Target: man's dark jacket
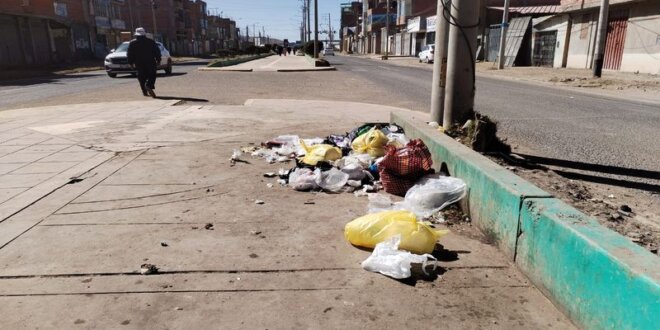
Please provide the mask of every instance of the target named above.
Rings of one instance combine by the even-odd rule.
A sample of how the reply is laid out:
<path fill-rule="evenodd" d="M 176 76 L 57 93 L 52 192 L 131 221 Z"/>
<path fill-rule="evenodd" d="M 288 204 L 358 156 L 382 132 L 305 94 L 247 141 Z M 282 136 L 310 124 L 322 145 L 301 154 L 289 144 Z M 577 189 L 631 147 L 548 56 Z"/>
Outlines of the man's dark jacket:
<path fill-rule="evenodd" d="M 139 36 L 130 42 L 127 52 L 128 62 L 133 65 L 141 67 L 156 66 L 161 62 L 161 54 L 158 46 L 156 42 L 146 37 Z"/>

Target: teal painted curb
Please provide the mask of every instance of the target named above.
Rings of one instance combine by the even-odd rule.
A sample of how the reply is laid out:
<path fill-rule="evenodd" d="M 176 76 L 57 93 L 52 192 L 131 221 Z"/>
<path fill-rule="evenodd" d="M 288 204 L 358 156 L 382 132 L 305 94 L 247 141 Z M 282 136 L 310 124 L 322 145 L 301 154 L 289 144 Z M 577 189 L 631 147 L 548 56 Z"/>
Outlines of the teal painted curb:
<path fill-rule="evenodd" d="M 516 264 L 534 283 L 562 309 L 569 318 L 588 329 L 657 329 L 660 323 L 660 264 L 657 257 L 618 234 L 600 225 L 597 221 L 555 198 L 549 199 L 527 199 L 523 204 L 520 233 L 517 248 Z"/>
<path fill-rule="evenodd" d="M 274 55 L 272 54 L 263 54 L 261 55 L 257 55 L 238 59 L 221 61 L 216 62 L 208 65 L 209 68 L 220 67 L 225 67 L 232 66 L 244 63 L 251 61 L 268 57 Z"/>
<path fill-rule="evenodd" d="M 514 259 L 521 205 L 524 199 L 532 197 L 545 198 L 551 198 L 551 195 L 484 157 L 425 124 L 421 116 L 399 113 L 392 113 L 391 121 L 401 125 L 409 137 L 422 139 L 430 150 L 437 170 L 445 163 L 450 175 L 463 179 L 469 188 L 466 200 L 470 215 L 474 222 L 489 238 L 493 239 L 501 250 L 512 260 Z"/>
<path fill-rule="evenodd" d="M 634 244 L 624 237 L 600 225 L 597 221 L 555 198 L 549 194 L 447 136 L 425 124 L 426 114 L 391 113 L 391 122 L 401 125 L 409 137 L 422 139 L 430 149 L 436 167 L 440 168 L 444 164 L 451 175 L 463 179 L 469 187 L 466 207 L 474 223 L 489 236 L 493 237 L 499 246 L 529 278 L 547 296 L 575 323 L 587 329 L 657 329 L 660 318 L 660 263 L 655 255 Z"/>

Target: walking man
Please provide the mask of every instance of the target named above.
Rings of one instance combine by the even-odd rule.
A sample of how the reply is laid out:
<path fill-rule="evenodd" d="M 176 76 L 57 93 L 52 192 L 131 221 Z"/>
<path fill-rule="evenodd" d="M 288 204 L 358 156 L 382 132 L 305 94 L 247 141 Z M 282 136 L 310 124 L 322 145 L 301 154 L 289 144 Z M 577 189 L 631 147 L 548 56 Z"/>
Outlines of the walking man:
<path fill-rule="evenodd" d="M 158 46 L 155 41 L 147 38 L 145 29 L 141 27 L 136 29 L 135 33 L 135 37 L 129 44 L 127 55 L 129 64 L 137 70 L 137 74 L 141 89 L 144 96 L 157 97 L 154 91 L 155 87 L 157 67 L 161 60 L 161 54 Z"/>

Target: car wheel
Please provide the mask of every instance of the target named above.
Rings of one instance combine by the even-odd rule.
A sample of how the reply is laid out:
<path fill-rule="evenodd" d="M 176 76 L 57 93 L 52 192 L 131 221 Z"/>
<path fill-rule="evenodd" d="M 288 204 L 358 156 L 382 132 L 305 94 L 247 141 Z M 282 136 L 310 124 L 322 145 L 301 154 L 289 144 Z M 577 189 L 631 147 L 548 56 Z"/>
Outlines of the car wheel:
<path fill-rule="evenodd" d="M 165 72 L 167 75 L 171 75 L 173 70 L 172 67 L 172 63 L 173 62 L 169 61 L 167 67 L 165 68 Z"/>
<path fill-rule="evenodd" d="M 117 74 L 115 73 L 107 72 L 107 75 L 112 78 L 116 78 Z"/>

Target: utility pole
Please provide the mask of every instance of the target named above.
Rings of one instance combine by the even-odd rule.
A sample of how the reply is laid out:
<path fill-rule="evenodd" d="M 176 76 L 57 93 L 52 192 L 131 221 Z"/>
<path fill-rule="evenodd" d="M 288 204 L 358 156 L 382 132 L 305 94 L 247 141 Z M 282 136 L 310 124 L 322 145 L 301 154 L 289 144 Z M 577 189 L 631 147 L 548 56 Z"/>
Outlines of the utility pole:
<path fill-rule="evenodd" d="M 449 15 L 445 18 L 445 10 L 448 12 L 451 5 L 451 0 L 438 0 L 435 33 L 435 42 L 433 76 L 431 108 L 431 120 L 440 123 L 443 121 L 447 67 L 447 59 L 449 35 Z"/>
<path fill-rule="evenodd" d="M 501 36 L 499 52 L 498 63 L 498 69 L 500 70 L 504 69 L 505 64 L 506 60 L 505 56 L 506 44 L 506 37 L 508 29 L 509 23 L 508 24 L 509 10 L 510 0 L 505 0 L 503 16 L 501 26 Z"/>
<path fill-rule="evenodd" d="M 314 31 L 315 36 L 314 41 L 314 58 L 318 58 L 319 56 L 318 41 L 318 0 L 314 0 L 314 26 L 315 24 Z"/>
<path fill-rule="evenodd" d="M 155 10 L 156 12 L 157 6 L 156 2 L 157 1 L 153 0 L 151 2 L 152 13 L 153 27 L 153 35 L 155 40 L 156 38 L 157 30 L 156 15 Z"/>
<path fill-rule="evenodd" d="M 332 32 L 331 19 L 331 15 L 329 12 L 328 17 L 328 39 L 331 47 L 332 43 Z"/>
<path fill-rule="evenodd" d="M 446 130 L 450 130 L 453 124 L 462 122 L 472 115 L 474 105 L 475 87 L 475 63 L 477 40 L 477 30 L 479 18 L 479 2 L 472 0 L 453 0 L 450 13 L 452 21 L 450 27 L 448 52 L 447 81 L 443 119 L 443 125 Z"/>
<path fill-rule="evenodd" d="M 306 0 L 307 2 L 307 31 L 307 42 L 311 41 L 311 0 Z"/>
<path fill-rule="evenodd" d="M 596 49 L 594 56 L 593 67 L 593 73 L 594 77 L 600 78 L 602 75 L 602 71 L 604 60 L 604 53 L 607 37 L 608 18 L 609 6 L 609 0 L 601 0 L 601 5 L 599 18 L 598 23 Z"/>
<path fill-rule="evenodd" d="M 383 57 L 382 56 L 383 60 L 388 60 L 389 54 L 389 47 L 390 23 L 390 0 L 387 0 L 386 3 L 386 46 L 385 53 Z"/>
<path fill-rule="evenodd" d="M 303 44 L 307 42 L 307 5 L 308 1 L 307 0 L 303 0 L 302 13 L 302 23 L 301 36 L 301 40 Z"/>

